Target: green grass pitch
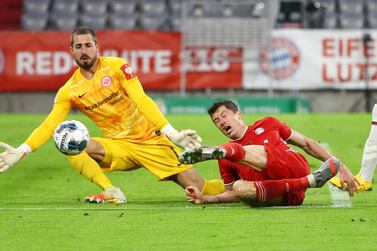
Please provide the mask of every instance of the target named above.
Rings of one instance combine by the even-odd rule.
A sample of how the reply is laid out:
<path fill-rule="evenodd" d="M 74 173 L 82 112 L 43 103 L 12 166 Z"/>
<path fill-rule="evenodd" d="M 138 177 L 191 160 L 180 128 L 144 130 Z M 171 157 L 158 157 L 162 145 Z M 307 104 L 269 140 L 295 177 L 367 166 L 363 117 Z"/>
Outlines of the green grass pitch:
<path fill-rule="evenodd" d="M 86 204 L 81 200 L 85 195 L 100 192 L 100 189 L 77 174 L 62 154 L 57 151 L 51 139 L 48 143 L 7 172 L 0 175 L 0 250 L 260 250 L 377 250 L 377 191 L 360 193 L 351 199 L 352 208 L 335 208 L 327 185 L 320 189 L 308 189 L 304 206 L 298 207 L 250 208 L 242 204 L 194 205 L 186 203 L 183 190 L 171 182 L 157 182 L 155 177 L 143 169 L 109 174 L 114 184 L 122 188 L 130 201 L 125 205 L 106 205 Z M 364 143 L 369 133 L 370 125 L 370 114 L 308 114 L 304 115 L 285 114 L 276 116 L 286 122 L 294 129 L 329 145 L 333 154 L 346 163 L 353 172 L 358 172 Z M 20 144 L 44 118 L 46 115 L 14 115 L 0 114 L 0 140 L 16 146 Z M 177 129 L 190 128 L 196 129 L 203 137 L 206 145 L 220 144 L 226 141 L 206 115 L 186 116 L 170 115 L 169 120 Z M 216 161 L 197 164 L 198 171 L 207 179 L 219 178 Z M 87 124 L 92 136 L 102 135 L 89 120 L 82 116 L 72 114 L 70 119 L 78 119 Z M 244 117 L 250 124 L 263 115 L 249 115 Z M 309 161 L 313 169 L 321 163 L 309 156 Z"/>

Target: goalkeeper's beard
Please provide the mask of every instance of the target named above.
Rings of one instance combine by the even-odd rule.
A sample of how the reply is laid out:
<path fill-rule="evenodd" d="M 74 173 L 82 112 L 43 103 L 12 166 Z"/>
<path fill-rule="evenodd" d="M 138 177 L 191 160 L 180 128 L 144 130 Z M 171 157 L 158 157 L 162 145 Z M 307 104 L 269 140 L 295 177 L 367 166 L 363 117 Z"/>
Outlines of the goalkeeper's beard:
<path fill-rule="evenodd" d="M 77 59 L 76 57 L 75 60 L 76 62 L 79 66 L 80 67 L 86 70 L 90 69 L 93 66 L 97 59 L 97 55 L 96 55 L 88 62 L 80 62 L 81 58 Z M 91 58 L 88 56 L 87 56 L 87 57 Z"/>

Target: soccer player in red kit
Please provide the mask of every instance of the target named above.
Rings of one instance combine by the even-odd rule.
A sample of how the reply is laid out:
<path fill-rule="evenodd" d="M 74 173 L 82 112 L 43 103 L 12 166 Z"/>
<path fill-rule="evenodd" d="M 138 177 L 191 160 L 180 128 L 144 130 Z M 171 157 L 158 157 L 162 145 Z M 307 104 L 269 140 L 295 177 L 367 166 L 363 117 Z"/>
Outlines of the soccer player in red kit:
<path fill-rule="evenodd" d="M 253 206 L 267 206 L 276 205 L 280 206 L 301 205 L 304 199 L 306 189 L 312 187 L 321 187 L 339 171 L 339 178 L 348 185 L 350 195 L 352 196 L 357 186 L 357 181 L 348 168 L 312 139 L 307 137 L 292 129 L 278 119 L 271 117 L 267 117 L 257 121 L 251 126 L 246 125 L 236 104 L 231 101 L 220 101 L 213 104 L 208 110 L 214 124 L 232 141 L 218 147 L 205 147 L 192 149 L 184 152 L 180 156 L 180 162 L 185 163 L 194 163 L 210 159 L 219 159 L 220 172 L 226 188 L 224 193 L 216 195 L 204 195 L 197 189 L 191 186 L 186 187 L 186 196 L 189 201 L 196 204 L 209 203 L 235 202 L 241 200 Z M 290 147 L 288 143 L 298 146 L 310 155 L 325 162 L 317 171 L 310 173 L 310 167 L 305 157 Z"/>

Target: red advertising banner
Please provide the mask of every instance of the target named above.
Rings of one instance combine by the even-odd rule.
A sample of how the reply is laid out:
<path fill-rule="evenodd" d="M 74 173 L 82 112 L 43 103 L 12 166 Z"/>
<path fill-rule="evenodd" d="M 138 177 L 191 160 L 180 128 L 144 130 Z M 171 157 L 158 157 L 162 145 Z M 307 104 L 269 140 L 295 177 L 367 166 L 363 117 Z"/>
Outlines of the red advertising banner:
<path fill-rule="evenodd" d="M 67 81 L 77 66 L 70 52 L 70 32 L 53 31 L 37 32 L 26 32 L 20 31 L 8 32 L 2 31 L 0 35 L 0 92 L 13 91 L 55 91 Z M 100 54 L 106 56 L 117 56 L 126 59 L 134 70 L 146 90 L 179 90 L 181 61 L 180 57 L 181 47 L 181 34 L 177 32 L 115 31 L 99 31 L 97 34 L 100 47 Z M 240 58 L 243 51 L 239 48 L 226 47 L 222 48 L 196 47 L 187 49 L 186 53 L 190 58 L 190 62 L 186 67 L 186 90 L 212 88 L 216 89 L 241 88 L 242 69 L 240 60 L 233 62 L 231 58 Z"/>
<path fill-rule="evenodd" d="M 185 55 L 189 62 L 186 68 L 187 73 L 186 77 L 187 83 L 187 89 L 205 89 L 209 88 L 214 89 L 218 89 L 241 88 L 242 78 L 242 48 L 238 47 L 225 46 L 223 47 L 210 47 L 196 46 L 186 48 Z"/>
<path fill-rule="evenodd" d="M 61 32 L 50 31 L 46 32 L 0 32 L 0 91 L 47 91 L 56 90 L 66 82 L 77 67 L 70 52 L 70 32 Z M 145 89 L 154 90 L 164 90 L 179 89 L 179 73 L 180 61 L 179 57 L 180 47 L 180 33 L 170 32 L 133 32 L 111 31 L 99 31 L 97 35 L 100 46 L 100 55 L 109 55 L 122 57 L 126 59 L 137 73 Z"/>

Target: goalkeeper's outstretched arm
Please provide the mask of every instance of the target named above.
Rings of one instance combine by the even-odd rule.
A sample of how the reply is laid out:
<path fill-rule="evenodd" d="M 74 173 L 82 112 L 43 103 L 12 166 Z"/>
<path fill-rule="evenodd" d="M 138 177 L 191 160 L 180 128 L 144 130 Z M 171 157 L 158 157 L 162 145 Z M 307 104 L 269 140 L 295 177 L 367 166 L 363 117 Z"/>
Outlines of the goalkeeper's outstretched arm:
<path fill-rule="evenodd" d="M 13 166 L 23 159 L 26 155 L 37 149 L 48 141 L 51 137 L 57 125 L 64 120 L 70 109 L 70 106 L 65 103 L 56 103 L 50 113 L 41 125 L 33 131 L 26 141 L 17 148 L 13 147 L 6 143 L 0 141 L 0 148 L 6 149 L 0 153 L 0 173 L 4 172 L 8 170 Z"/>

